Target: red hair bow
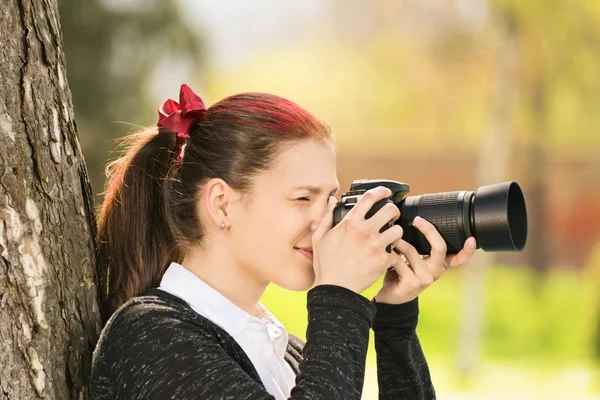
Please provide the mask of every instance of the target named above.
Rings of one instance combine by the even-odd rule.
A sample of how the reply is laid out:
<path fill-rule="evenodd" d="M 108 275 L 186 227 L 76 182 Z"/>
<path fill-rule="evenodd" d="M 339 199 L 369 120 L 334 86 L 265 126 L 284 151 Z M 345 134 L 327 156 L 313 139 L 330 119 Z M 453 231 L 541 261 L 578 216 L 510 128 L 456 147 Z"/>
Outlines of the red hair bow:
<path fill-rule="evenodd" d="M 189 136 L 189 130 L 194 121 L 202 116 L 206 111 L 206 106 L 200 97 L 194 93 L 188 85 L 182 84 L 180 90 L 179 103 L 171 99 L 164 102 L 162 106 L 158 109 L 159 117 L 157 127 L 164 127 L 174 132 L 178 132 L 177 137 L 180 142 L 184 142 Z"/>

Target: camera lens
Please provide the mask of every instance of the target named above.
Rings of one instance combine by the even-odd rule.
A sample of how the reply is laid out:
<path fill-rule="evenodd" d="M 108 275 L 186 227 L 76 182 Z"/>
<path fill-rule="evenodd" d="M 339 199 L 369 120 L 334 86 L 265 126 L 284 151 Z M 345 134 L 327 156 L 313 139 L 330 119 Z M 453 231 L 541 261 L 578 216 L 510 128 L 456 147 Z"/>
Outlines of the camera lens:
<path fill-rule="evenodd" d="M 477 191 L 464 191 L 446 192 L 409 196 L 396 203 L 401 212 L 401 218 L 395 222 L 404 228 L 403 239 L 413 245 L 421 255 L 430 254 L 431 246 L 426 237 L 411 223 L 417 215 L 433 223 L 447 244 L 447 254 L 456 254 L 461 250 L 466 239 L 472 235 L 477 239 L 478 247 L 486 251 L 521 251 L 525 246 L 527 235 L 527 217 L 525 201 L 520 187 L 516 182 L 512 181 L 480 187 Z"/>

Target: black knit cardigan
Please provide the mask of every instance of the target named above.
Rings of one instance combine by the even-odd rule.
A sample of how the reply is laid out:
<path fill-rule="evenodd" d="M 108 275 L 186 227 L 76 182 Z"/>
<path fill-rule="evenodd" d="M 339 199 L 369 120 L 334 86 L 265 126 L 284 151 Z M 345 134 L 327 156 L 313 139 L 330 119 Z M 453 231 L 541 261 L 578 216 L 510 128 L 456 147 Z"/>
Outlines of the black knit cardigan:
<path fill-rule="evenodd" d="M 131 299 L 111 316 L 104 328 L 94 351 L 89 395 L 91 400 L 150 399 L 236 399 L 274 399 L 265 389 L 251 361 L 233 338 L 217 325 L 194 311 L 185 301 L 162 290 L 152 289 L 142 296 Z M 360 399 L 363 387 L 370 328 L 374 330 L 379 392 L 379 399 L 436 399 L 428 367 L 415 331 L 418 318 L 418 299 L 399 305 L 379 304 L 345 288 L 333 285 L 319 285 L 307 292 L 308 323 L 305 342 L 290 333 L 285 359 L 296 373 L 296 384 L 289 397 L 295 399 Z"/>

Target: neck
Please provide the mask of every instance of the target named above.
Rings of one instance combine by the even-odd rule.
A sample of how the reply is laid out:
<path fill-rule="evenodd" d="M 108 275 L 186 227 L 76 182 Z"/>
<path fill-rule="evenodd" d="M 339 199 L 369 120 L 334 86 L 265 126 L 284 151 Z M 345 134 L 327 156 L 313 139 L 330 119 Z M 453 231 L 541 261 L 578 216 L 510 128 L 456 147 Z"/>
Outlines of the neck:
<path fill-rule="evenodd" d="M 190 248 L 184 258 L 182 265 L 219 292 L 240 308 L 253 316 L 259 315 L 256 305 L 262 296 L 268 285 L 269 281 L 258 275 L 256 271 L 242 264 L 232 256 L 233 252 L 227 250 L 227 247 L 219 244 L 207 244 L 201 247 L 199 246 Z"/>

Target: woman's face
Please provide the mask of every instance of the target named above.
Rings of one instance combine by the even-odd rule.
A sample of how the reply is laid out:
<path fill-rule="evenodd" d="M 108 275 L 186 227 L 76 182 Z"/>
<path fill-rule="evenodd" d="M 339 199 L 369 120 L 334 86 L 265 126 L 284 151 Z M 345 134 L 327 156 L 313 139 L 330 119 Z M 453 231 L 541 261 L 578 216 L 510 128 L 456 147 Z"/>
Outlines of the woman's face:
<path fill-rule="evenodd" d="M 237 260 L 246 267 L 253 269 L 263 278 L 285 289 L 298 291 L 307 290 L 314 284 L 314 272 L 312 264 L 312 235 L 326 209 L 328 198 L 339 190 L 336 175 L 336 159 L 332 144 L 308 140 L 292 146 L 281 152 L 275 161 L 273 168 L 256 176 L 253 191 L 250 199 L 231 221 L 231 232 Z"/>

